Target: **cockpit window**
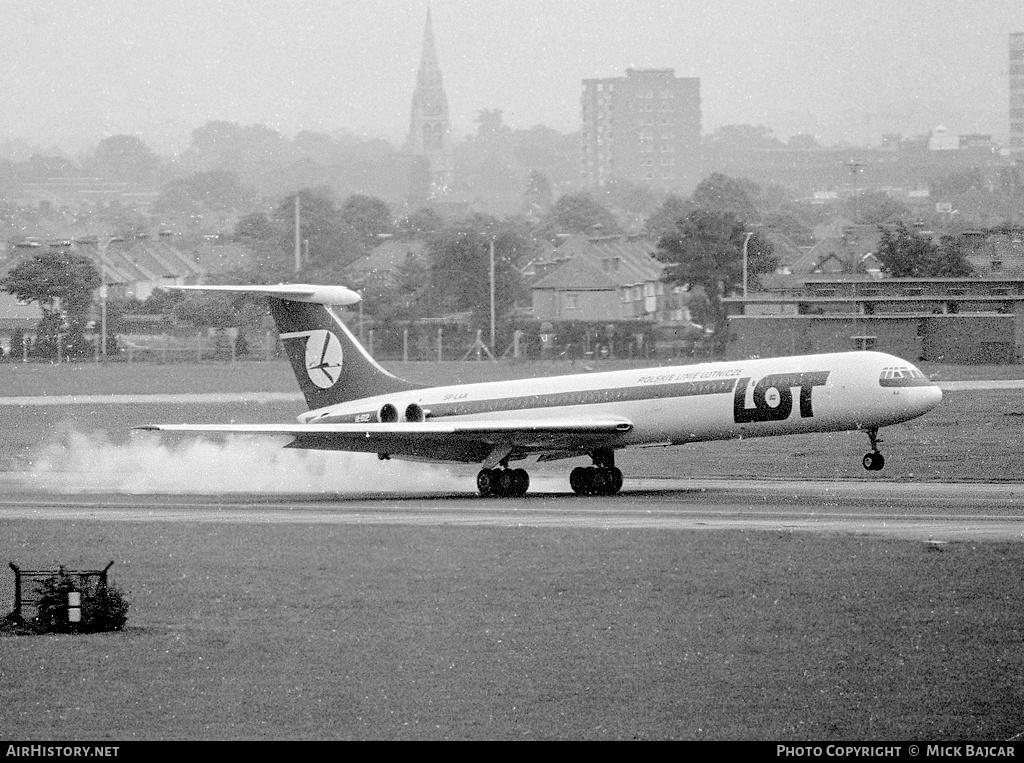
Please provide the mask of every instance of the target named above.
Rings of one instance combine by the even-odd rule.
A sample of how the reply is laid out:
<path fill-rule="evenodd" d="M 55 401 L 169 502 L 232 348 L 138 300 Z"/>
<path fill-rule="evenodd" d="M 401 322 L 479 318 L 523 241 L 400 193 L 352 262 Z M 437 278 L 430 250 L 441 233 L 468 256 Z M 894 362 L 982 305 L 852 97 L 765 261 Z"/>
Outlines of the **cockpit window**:
<path fill-rule="evenodd" d="M 919 370 L 911 366 L 895 366 L 883 368 L 880 374 L 879 382 L 882 387 L 932 386 L 933 383 Z"/>

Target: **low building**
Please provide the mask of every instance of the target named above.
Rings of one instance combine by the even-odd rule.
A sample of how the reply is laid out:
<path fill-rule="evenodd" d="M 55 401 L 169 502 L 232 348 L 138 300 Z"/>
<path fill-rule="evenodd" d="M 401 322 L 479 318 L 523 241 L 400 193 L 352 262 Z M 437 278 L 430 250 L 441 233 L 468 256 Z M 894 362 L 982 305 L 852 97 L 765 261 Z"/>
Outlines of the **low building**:
<path fill-rule="evenodd" d="M 683 289 L 674 288 L 660 281 L 665 265 L 655 258 L 656 244 L 648 239 L 636 236 L 616 236 L 588 237 L 577 235 L 570 237 L 549 254 L 549 260 L 533 263 L 538 279 L 531 285 L 533 313 L 538 320 L 576 320 L 580 321 L 635 320 L 653 322 L 688 321 L 687 296 Z"/>
<path fill-rule="evenodd" d="M 888 352 L 910 360 L 926 360 L 956 363 L 1016 363 L 1024 360 L 1024 278 L 891 278 L 876 280 L 864 278 L 822 279 L 781 290 L 723 299 L 729 312 L 730 352 L 734 357 L 771 356 L 866 349 Z"/>
<path fill-rule="evenodd" d="M 5 291 L 0 290 L 0 345 L 5 356 L 9 356 L 12 349 L 12 338 L 19 333 L 26 339 L 34 339 L 39 322 L 42 317 L 42 311 L 39 305 L 33 302 L 29 303 L 18 300 L 15 296 Z M 27 345 L 22 344 L 22 350 Z"/>
<path fill-rule="evenodd" d="M 572 345 L 587 353 L 607 353 L 616 357 L 652 356 L 659 341 L 677 355 L 678 345 L 693 343 L 691 334 L 702 332 L 691 321 L 688 306 L 690 295 L 683 289 L 670 286 L 660 279 L 665 265 L 655 258 L 656 243 L 640 236 L 614 236 L 592 237 L 575 235 L 568 238 L 542 260 L 532 263 L 538 278 L 531 286 L 533 318 L 548 349 Z"/>
<path fill-rule="evenodd" d="M 820 226 L 815 231 L 816 243 L 794 259 L 784 259 L 780 256 L 781 267 L 786 273 L 799 274 L 825 273 L 838 274 L 861 273 L 881 277 L 881 265 L 876 257 L 882 232 L 877 225 L 858 225 L 842 220 L 836 220 L 826 226 Z"/>
<path fill-rule="evenodd" d="M 1024 278 L 1024 229 L 1009 228 L 1002 230 L 991 231 L 981 230 L 967 230 L 961 235 L 965 245 L 965 255 L 977 274 L 984 277 L 997 278 Z"/>

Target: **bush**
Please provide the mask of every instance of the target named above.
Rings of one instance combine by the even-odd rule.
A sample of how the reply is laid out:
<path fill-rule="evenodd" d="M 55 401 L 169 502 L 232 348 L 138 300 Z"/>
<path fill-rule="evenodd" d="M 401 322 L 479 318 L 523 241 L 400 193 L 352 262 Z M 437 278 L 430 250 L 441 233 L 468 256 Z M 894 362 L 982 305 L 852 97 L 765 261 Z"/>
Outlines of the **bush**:
<path fill-rule="evenodd" d="M 243 358 L 248 356 L 250 352 L 250 348 L 248 342 L 244 333 L 240 331 L 238 332 L 235 342 L 235 356 L 238 358 Z"/>
<path fill-rule="evenodd" d="M 39 585 L 38 613 L 34 622 L 37 629 L 42 632 L 98 632 L 122 630 L 126 621 L 129 604 L 119 589 L 109 584 L 104 584 L 101 579 L 64 574 L 58 574 L 45 579 Z M 68 592 L 79 591 L 81 595 L 81 621 L 77 623 L 68 623 Z"/>

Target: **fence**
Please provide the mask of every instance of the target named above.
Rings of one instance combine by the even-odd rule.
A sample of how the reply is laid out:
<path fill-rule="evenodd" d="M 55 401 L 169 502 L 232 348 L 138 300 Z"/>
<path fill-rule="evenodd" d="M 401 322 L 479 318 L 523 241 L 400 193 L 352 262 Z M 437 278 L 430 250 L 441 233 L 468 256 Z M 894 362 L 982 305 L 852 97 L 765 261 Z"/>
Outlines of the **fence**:
<path fill-rule="evenodd" d="M 57 570 L 23 570 L 13 563 L 9 563 L 9 567 L 15 572 L 15 602 L 13 614 L 16 619 L 23 620 L 22 610 L 25 605 L 34 606 L 38 604 L 39 596 L 38 585 L 43 581 L 55 576 L 75 576 L 79 578 L 80 588 L 84 589 L 88 587 L 89 579 L 93 577 L 97 578 L 100 586 L 106 587 L 108 583 L 108 572 L 115 562 L 111 561 L 103 570 L 68 571 L 62 566 Z M 26 591 L 24 583 L 25 579 L 32 584 L 31 589 Z"/>
<path fill-rule="evenodd" d="M 670 330 L 640 321 L 605 323 L 520 321 L 498 327 L 493 348 L 484 332 L 465 323 L 443 322 L 426 319 L 418 321 L 368 322 L 352 329 L 372 356 L 382 361 L 446 361 L 497 357 L 538 360 L 574 359 L 663 360 L 707 355 L 704 341 L 687 338 L 693 332 Z M 266 330 L 262 336 L 230 329 L 203 330 L 192 333 L 123 333 L 109 339 L 106 360 L 133 363 L 188 363 L 212 361 L 269 360 L 281 357 L 284 350 L 273 331 Z M 27 352 L 7 359 L 14 361 L 47 360 L 30 356 Z M 95 339 L 94 358 L 97 363 L 103 359 L 98 335 Z M 58 363 L 68 360 L 67 356 L 59 356 Z"/>
<path fill-rule="evenodd" d="M 274 337 L 268 332 L 257 346 L 251 346 L 243 334 L 228 329 L 214 333 L 198 332 L 194 335 L 119 335 L 118 340 L 119 347 L 118 358 L 130 362 L 154 362 L 167 363 L 171 362 L 236 361 L 242 359 L 268 360 L 274 358 L 277 350 Z"/>

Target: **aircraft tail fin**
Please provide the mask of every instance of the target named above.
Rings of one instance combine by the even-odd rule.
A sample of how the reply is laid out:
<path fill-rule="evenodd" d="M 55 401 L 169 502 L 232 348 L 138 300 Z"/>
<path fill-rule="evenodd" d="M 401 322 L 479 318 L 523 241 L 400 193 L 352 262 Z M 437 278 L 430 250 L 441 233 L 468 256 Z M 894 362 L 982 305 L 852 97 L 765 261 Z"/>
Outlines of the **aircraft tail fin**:
<path fill-rule="evenodd" d="M 348 305 L 360 301 L 360 295 L 344 287 L 336 286 L 283 284 L 255 286 L 172 286 L 167 288 L 182 290 L 265 295 L 300 388 L 311 410 L 335 404 L 383 394 L 420 388 L 388 372 L 371 357 L 332 309 L 331 305 Z"/>

